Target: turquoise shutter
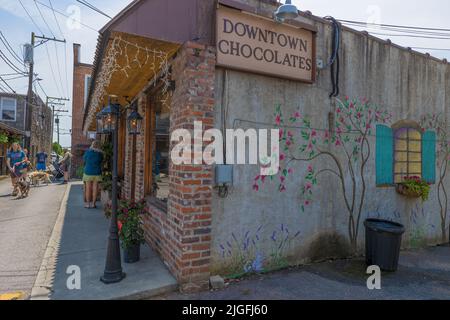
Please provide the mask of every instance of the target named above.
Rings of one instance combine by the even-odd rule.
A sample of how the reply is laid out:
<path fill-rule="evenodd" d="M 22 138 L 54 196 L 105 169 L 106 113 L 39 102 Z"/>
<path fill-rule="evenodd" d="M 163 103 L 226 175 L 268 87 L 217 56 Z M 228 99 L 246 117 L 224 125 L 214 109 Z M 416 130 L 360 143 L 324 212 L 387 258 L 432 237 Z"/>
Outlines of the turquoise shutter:
<path fill-rule="evenodd" d="M 393 136 L 393 131 L 390 127 L 383 125 L 377 125 L 376 128 L 376 182 L 377 186 L 393 185 L 393 178 L 394 174 L 393 171 L 393 152 L 394 148 L 393 145 L 394 141 Z"/>
<path fill-rule="evenodd" d="M 422 136 L 422 177 L 426 182 L 431 183 L 435 183 L 436 177 L 436 133 L 433 131 L 425 131 Z"/>

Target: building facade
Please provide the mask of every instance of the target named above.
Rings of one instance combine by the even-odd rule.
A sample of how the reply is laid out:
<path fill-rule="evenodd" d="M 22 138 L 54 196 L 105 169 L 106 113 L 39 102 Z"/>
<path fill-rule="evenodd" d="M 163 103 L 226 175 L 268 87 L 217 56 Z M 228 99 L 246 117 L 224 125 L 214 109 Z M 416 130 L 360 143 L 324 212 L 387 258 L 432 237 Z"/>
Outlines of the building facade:
<path fill-rule="evenodd" d="M 207 288 L 209 275 L 237 276 L 247 273 L 271 270 L 325 259 L 346 257 L 364 252 L 364 219 L 376 217 L 396 221 L 405 225 L 402 248 L 411 248 L 448 242 L 448 221 L 447 203 L 440 197 L 450 185 L 445 173 L 449 152 L 445 130 L 450 102 L 450 70 L 447 62 L 342 26 L 339 39 L 339 63 L 329 57 L 336 57 L 336 24 L 303 11 L 295 21 L 275 22 L 272 16 L 277 7 L 276 1 L 189 0 L 185 2 L 148 0 L 134 2 L 102 29 L 94 64 L 93 81 L 84 115 L 84 132 L 95 130 L 95 116 L 108 101 L 108 95 L 116 95 L 121 105 L 136 108 L 144 118 L 143 132 L 137 136 L 128 134 L 124 121 L 120 127 L 120 151 L 118 157 L 123 159 L 122 198 L 146 199 L 149 213 L 142 218 L 147 241 L 158 253 L 185 291 Z M 227 129 L 276 129 L 278 146 L 256 164 L 236 165 L 233 158 L 234 151 L 219 143 L 215 150 L 225 159 L 226 167 L 192 160 L 203 153 L 213 139 L 202 134 L 209 129 L 217 129 L 225 138 Z M 401 189 L 407 180 L 417 178 L 430 185 L 429 199 L 422 199 Z M 174 151 L 180 140 L 179 129 L 201 145 L 183 153 L 183 161 L 174 160 Z M 177 26 L 157 18 L 170 14 Z M 277 163 L 272 171 L 261 171 L 268 163 Z M 250 159 L 252 155 L 247 149 L 242 158 Z M 250 132 L 244 141 L 253 139 Z"/>
<path fill-rule="evenodd" d="M 26 126 L 25 121 L 27 109 L 26 107 L 27 95 L 11 94 L 2 93 L 0 96 L 0 122 L 4 136 L 8 135 L 8 139 L 5 139 L 6 143 L 3 143 L 2 151 L 0 153 L 1 161 L 0 166 L 5 173 L 6 150 L 13 141 L 23 144 L 23 139 L 26 135 Z M 52 113 L 39 96 L 34 93 L 32 106 L 31 136 L 31 141 L 30 158 L 34 162 L 34 155 L 41 150 L 50 154 L 51 150 Z"/>
<path fill-rule="evenodd" d="M 73 67 L 73 87 L 72 110 L 72 135 L 71 142 L 73 158 L 72 175 L 76 175 L 82 165 L 82 157 L 85 151 L 89 148 L 91 140 L 88 134 L 84 134 L 82 126 L 83 120 L 83 112 L 86 104 L 92 73 L 92 65 L 86 64 L 81 62 L 81 44 L 74 44 L 73 47 L 74 62 Z"/>

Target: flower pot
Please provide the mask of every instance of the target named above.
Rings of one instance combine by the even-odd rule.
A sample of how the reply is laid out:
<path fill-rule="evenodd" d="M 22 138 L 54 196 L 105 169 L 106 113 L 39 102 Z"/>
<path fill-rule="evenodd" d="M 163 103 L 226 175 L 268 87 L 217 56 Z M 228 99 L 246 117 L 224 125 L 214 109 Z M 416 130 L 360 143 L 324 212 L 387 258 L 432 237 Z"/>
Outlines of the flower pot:
<path fill-rule="evenodd" d="M 413 190 L 402 184 L 397 184 L 396 186 L 396 190 L 398 194 L 402 195 L 409 198 L 418 198 L 422 197 L 422 194 Z"/>
<path fill-rule="evenodd" d="M 139 261 L 140 259 L 140 244 L 136 244 L 124 249 L 124 262 L 127 263 L 134 263 Z"/>

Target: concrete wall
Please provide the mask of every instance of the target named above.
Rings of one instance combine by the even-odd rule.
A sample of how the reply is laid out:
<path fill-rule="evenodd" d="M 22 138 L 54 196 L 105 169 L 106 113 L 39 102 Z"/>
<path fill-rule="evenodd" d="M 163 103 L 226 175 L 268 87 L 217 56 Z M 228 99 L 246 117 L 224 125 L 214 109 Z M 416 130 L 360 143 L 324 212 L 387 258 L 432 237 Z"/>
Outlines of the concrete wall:
<path fill-rule="evenodd" d="M 288 181 L 288 192 L 278 193 L 278 183 L 267 184 L 258 192 L 252 190 L 253 179 L 259 172 L 259 166 L 234 166 L 234 182 L 229 194 L 224 200 L 214 193 L 213 203 L 212 248 L 212 273 L 229 274 L 241 273 L 245 264 L 263 261 L 271 268 L 334 257 L 342 257 L 348 255 L 348 217 L 337 180 L 332 176 L 322 176 L 315 191 L 313 204 L 302 213 L 299 190 L 307 166 L 304 162 L 295 167 L 296 179 Z M 344 30 L 342 37 L 341 59 L 340 96 L 365 97 L 389 110 L 393 116 L 393 122 L 404 119 L 419 121 L 421 116 L 429 112 L 444 114 L 447 119 L 450 102 L 450 69 L 448 63 L 391 45 L 358 32 Z M 284 114 L 291 114 L 298 110 L 312 120 L 312 127 L 328 129 L 328 113 L 332 110 L 328 96 L 331 90 L 330 69 L 318 71 L 317 82 L 311 85 L 275 78 L 216 68 L 216 127 L 221 127 L 222 115 L 226 114 L 226 128 L 232 128 L 237 118 L 264 123 L 274 123 L 275 104 L 280 104 Z M 397 194 L 393 188 L 377 188 L 375 184 L 375 137 L 370 137 L 372 152 L 368 165 L 367 178 L 368 192 L 363 210 L 362 221 L 367 217 L 383 217 L 400 222 L 405 225 L 407 230 L 403 238 L 403 248 L 440 243 L 441 238 L 440 221 L 436 185 L 432 187 L 429 201 L 409 200 Z M 302 17 L 301 20 L 315 24 L 318 28 L 317 57 L 327 62 L 331 52 L 331 26 L 318 20 Z M 247 239 L 254 242 L 258 253 L 249 253 L 240 246 Z M 358 242 L 360 252 L 364 245 L 364 228 L 361 222 Z M 253 124 L 237 122 L 241 128 L 259 128 Z M 280 237 L 289 239 L 280 251 Z"/>

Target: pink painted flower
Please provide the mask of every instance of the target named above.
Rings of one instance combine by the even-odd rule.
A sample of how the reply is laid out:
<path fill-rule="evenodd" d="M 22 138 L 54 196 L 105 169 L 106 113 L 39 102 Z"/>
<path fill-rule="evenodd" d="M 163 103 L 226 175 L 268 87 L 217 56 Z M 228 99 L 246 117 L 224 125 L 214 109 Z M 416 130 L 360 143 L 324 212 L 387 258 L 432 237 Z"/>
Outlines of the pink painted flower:
<path fill-rule="evenodd" d="M 254 184 L 253 186 L 253 190 L 255 191 L 259 191 L 259 188 L 258 184 Z"/>
<path fill-rule="evenodd" d="M 311 203 L 309 202 L 311 201 L 307 200 L 305 202 L 304 200 L 304 205 L 307 206 Z"/>
<path fill-rule="evenodd" d="M 261 176 L 259 175 L 255 177 L 254 181 L 258 181 L 259 180 Z"/>
<path fill-rule="evenodd" d="M 280 181 L 283 183 L 285 181 L 285 177 L 284 176 L 280 176 Z"/>
<path fill-rule="evenodd" d="M 294 117 L 296 118 L 300 118 L 301 117 L 300 112 L 299 113 L 298 111 L 294 113 Z"/>
<path fill-rule="evenodd" d="M 308 150 L 312 150 L 313 148 L 313 144 L 311 143 L 309 143 L 308 148 Z"/>
<path fill-rule="evenodd" d="M 339 107 L 336 111 L 336 113 L 339 113 L 337 114 L 341 113 L 341 109 Z"/>
<path fill-rule="evenodd" d="M 313 169 L 312 165 L 309 165 L 308 168 L 308 172 L 313 172 Z"/>
<path fill-rule="evenodd" d="M 305 184 L 305 186 L 306 190 L 310 190 L 312 188 L 312 184 L 309 182 Z"/>
<path fill-rule="evenodd" d="M 284 154 L 280 154 L 280 156 L 279 160 L 282 161 L 285 159 L 285 155 Z"/>
<path fill-rule="evenodd" d="M 342 144 L 340 140 L 338 139 L 337 138 L 335 145 L 337 146 L 341 146 Z"/>
<path fill-rule="evenodd" d="M 285 192 L 286 191 L 286 187 L 283 185 L 281 185 L 280 188 L 280 192 Z"/>
<path fill-rule="evenodd" d="M 289 137 L 293 137 L 293 133 L 291 131 L 287 131 L 289 132 L 287 133 Z"/>
<path fill-rule="evenodd" d="M 284 133 L 283 129 L 280 129 L 279 132 L 279 138 L 281 139 L 282 138 Z"/>
<path fill-rule="evenodd" d="M 317 132 L 314 130 L 311 131 L 311 136 L 314 137 L 318 136 L 317 135 Z"/>
<path fill-rule="evenodd" d="M 289 174 L 292 174 L 294 172 L 292 168 L 289 168 L 288 171 Z M 449 157 L 450 159 L 450 156 Z"/>
<path fill-rule="evenodd" d="M 292 144 L 291 140 L 287 140 L 286 143 L 287 146 L 290 146 Z"/>
<path fill-rule="evenodd" d="M 276 124 L 279 125 L 281 124 L 281 116 L 279 115 L 277 115 L 275 119 Z"/>

